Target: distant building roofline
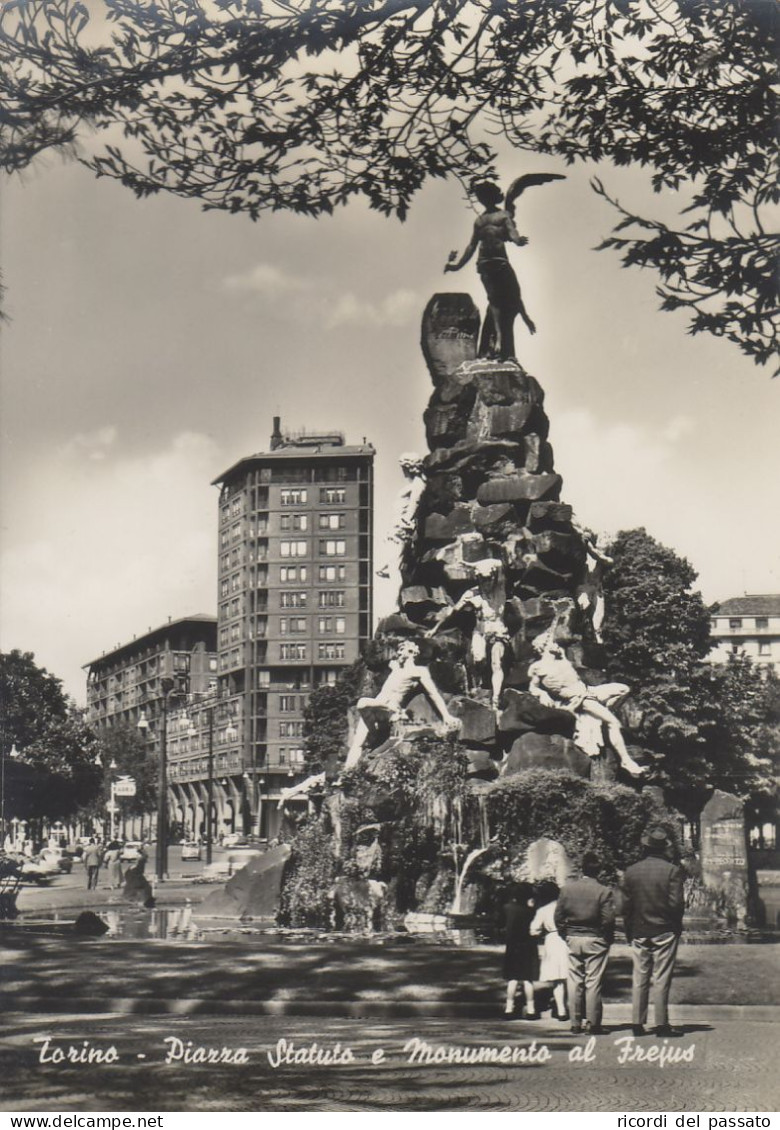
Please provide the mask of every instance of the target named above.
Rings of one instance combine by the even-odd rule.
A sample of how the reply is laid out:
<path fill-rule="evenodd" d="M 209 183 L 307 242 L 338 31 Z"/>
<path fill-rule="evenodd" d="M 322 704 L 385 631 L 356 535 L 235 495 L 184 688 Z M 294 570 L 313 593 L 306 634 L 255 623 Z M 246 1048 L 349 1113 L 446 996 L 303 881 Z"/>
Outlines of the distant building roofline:
<path fill-rule="evenodd" d="M 212 485 L 220 485 L 244 467 L 258 466 L 273 463 L 299 460 L 306 461 L 313 460 L 374 458 L 376 451 L 372 444 L 356 446 L 323 446 L 319 447 L 297 446 L 282 447 L 270 452 L 257 453 L 240 459 L 212 481 Z"/>
<path fill-rule="evenodd" d="M 716 616 L 771 616 L 780 617 L 780 594 L 746 594 L 739 597 L 730 598 L 712 605 L 711 615 Z"/>
<path fill-rule="evenodd" d="M 213 625 L 216 633 L 217 617 L 207 614 L 200 613 L 174 619 L 170 619 L 167 622 L 105 652 L 82 666 L 82 670 L 90 670 L 94 667 L 124 652 L 136 651 L 148 645 L 148 641 L 158 638 L 164 638 L 165 634 L 176 628 L 186 624 L 206 624 Z"/>

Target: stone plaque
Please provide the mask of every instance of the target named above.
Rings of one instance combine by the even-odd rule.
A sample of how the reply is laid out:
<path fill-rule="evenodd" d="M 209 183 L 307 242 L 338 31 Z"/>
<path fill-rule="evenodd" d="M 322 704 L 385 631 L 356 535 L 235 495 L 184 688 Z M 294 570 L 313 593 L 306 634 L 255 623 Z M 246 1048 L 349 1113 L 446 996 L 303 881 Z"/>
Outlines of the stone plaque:
<path fill-rule="evenodd" d="M 733 795 L 717 790 L 703 810 L 701 817 L 701 855 L 702 879 L 706 887 L 727 896 L 740 923 L 744 923 L 748 899 L 748 866 L 743 802 Z"/>

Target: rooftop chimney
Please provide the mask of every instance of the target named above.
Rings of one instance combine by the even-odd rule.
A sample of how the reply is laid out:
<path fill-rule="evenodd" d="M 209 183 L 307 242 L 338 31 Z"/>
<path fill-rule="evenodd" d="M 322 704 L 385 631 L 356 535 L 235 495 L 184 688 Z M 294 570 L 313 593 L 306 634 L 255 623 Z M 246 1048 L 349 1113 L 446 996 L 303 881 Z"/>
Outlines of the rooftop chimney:
<path fill-rule="evenodd" d="M 280 416 L 273 416 L 273 430 L 270 442 L 270 447 L 272 451 L 281 446 L 283 439 L 280 428 Z"/>

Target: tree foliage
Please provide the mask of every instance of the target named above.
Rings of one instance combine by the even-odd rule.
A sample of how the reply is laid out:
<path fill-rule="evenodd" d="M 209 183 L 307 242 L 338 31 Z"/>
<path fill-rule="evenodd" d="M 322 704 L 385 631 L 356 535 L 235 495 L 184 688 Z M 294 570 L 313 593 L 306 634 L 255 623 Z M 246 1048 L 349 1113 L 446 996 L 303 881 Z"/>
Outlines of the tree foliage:
<path fill-rule="evenodd" d="M 108 131 L 105 151 L 82 159 L 99 175 L 116 178 L 140 196 L 164 190 L 255 219 L 268 208 L 318 215 L 361 195 L 382 213 L 404 217 L 415 193 L 430 177 L 470 178 L 495 174 L 497 135 L 520 149 L 562 158 L 648 167 L 655 192 L 679 195 L 677 226 L 620 206 L 617 230 L 600 245 L 620 251 L 624 265 L 648 266 L 659 274 L 662 308 L 690 310 L 689 330 L 726 336 L 761 364 L 771 357 L 777 301 L 773 270 L 777 245 L 762 216 L 778 198 L 774 169 L 776 9 L 762 0 L 440 0 L 106 0 L 102 8 L 113 34 L 96 24 L 82 0 L 13 0 L 0 17 L 0 90 L 5 101 L 2 167 L 18 171 L 47 148 L 71 149 L 88 128 Z"/>
<path fill-rule="evenodd" d="M 348 736 L 348 712 L 356 703 L 364 666 L 358 661 L 340 673 L 335 685 L 322 685 L 312 692 L 304 713 L 304 737 L 307 771 L 317 773 L 329 766 L 335 769 L 336 763 L 345 750 Z"/>
<path fill-rule="evenodd" d="M 609 551 L 615 565 L 605 576 L 606 619 L 603 633 L 608 674 L 631 685 L 633 707 L 627 713 L 630 736 L 654 755 L 657 774 L 681 810 L 695 816 L 711 788 L 724 789 L 745 798 L 772 792 L 770 729 L 775 708 L 771 682 L 745 656 L 733 656 L 724 666 L 706 661 L 711 648 L 709 612 L 699 593 L 691 590 L 698 575 L 688 562 L 650 537 L 644 529 L 619 532 Z"/>
<path fill-rule="evenodd" d="M 141 815 L 155 810 L 157 802 L 158 763 L 156 757 L 151 755 L 143 738 L 135 726 L 123 725 L 100 730 L 97 735 L 97 746 L 104 774 L 99 801 L 100 807 L 103 811 L 110 798 L 112 776 L 130 776 L 136 781 L 136 796 L 119 798 L 120 808 L 127 814 Z M 116 766 L 115 771 L 109 769 L 113 762 Z"/>
<path fill-rule="evenodd" d="M 20 759 L 6 758 L 7 813 L 25 819 L 45 816 L 54 819 L 65 819 L 97 795 L 102 773 L 95 763 L 96 741 L 80 710 L 62 692 L 61 680 L 36 664 L 33 654 L 15 650 L 0 654 L 0 702 L 2 718 L 2 744 L 6 754 L 16 745 Z"/>

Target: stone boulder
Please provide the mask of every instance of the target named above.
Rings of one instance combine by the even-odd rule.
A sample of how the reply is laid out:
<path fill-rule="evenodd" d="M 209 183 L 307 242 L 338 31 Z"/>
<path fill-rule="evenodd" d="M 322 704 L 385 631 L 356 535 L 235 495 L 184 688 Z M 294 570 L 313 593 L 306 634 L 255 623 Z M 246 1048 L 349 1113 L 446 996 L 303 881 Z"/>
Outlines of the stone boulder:
<path fill-rule="evenodd" d="M 583 778 L 589 778 L 591 771 L 591 759 L 574 745 L 572 741 L 558 734 L 548 734 L 526 733 L 514 741 L 504 764 L 503 776 L 511 776 L 529 769 L 549 769 L 568 770 Z"/>
<path fill-rule="evenodd" d="M 494 780 L 499 774 L 499 766 L 487 750 L 468 749 L 464 751 L 469 762 L 468 777 L 481 780 Z"/>
<path fill-rule="evenodd" d="M 291 851 L 290 845 L 284 844 L 253 856 L 244 867 L 229 879 L 222 889 L 214 892 L 205 899 L 198 909 L 198 917 L 209 917 L 239 919 L 252 918 L 274 918 L 278 910 L 283 872 Z"/>
<path fill-rule="evenodd" d="M 496 714 L 490 705 L 465 696 L 459 696 L 450 700 L 448 707 L 451 713 L 461 721 L 460 739 L 464 744 L 493 747 L 496 735 Z"/>
<path fill-rule="evenodd" d="M 558 734 L 566 738 L 573 738 L 576 722 L 575 715 L 570 711 L 545 706 L 531 693 L 508 689 L 504 693 L 504 707 L 499 720 L 499 730 L 505 734 L 536 732 L 542 734 Z"/>

